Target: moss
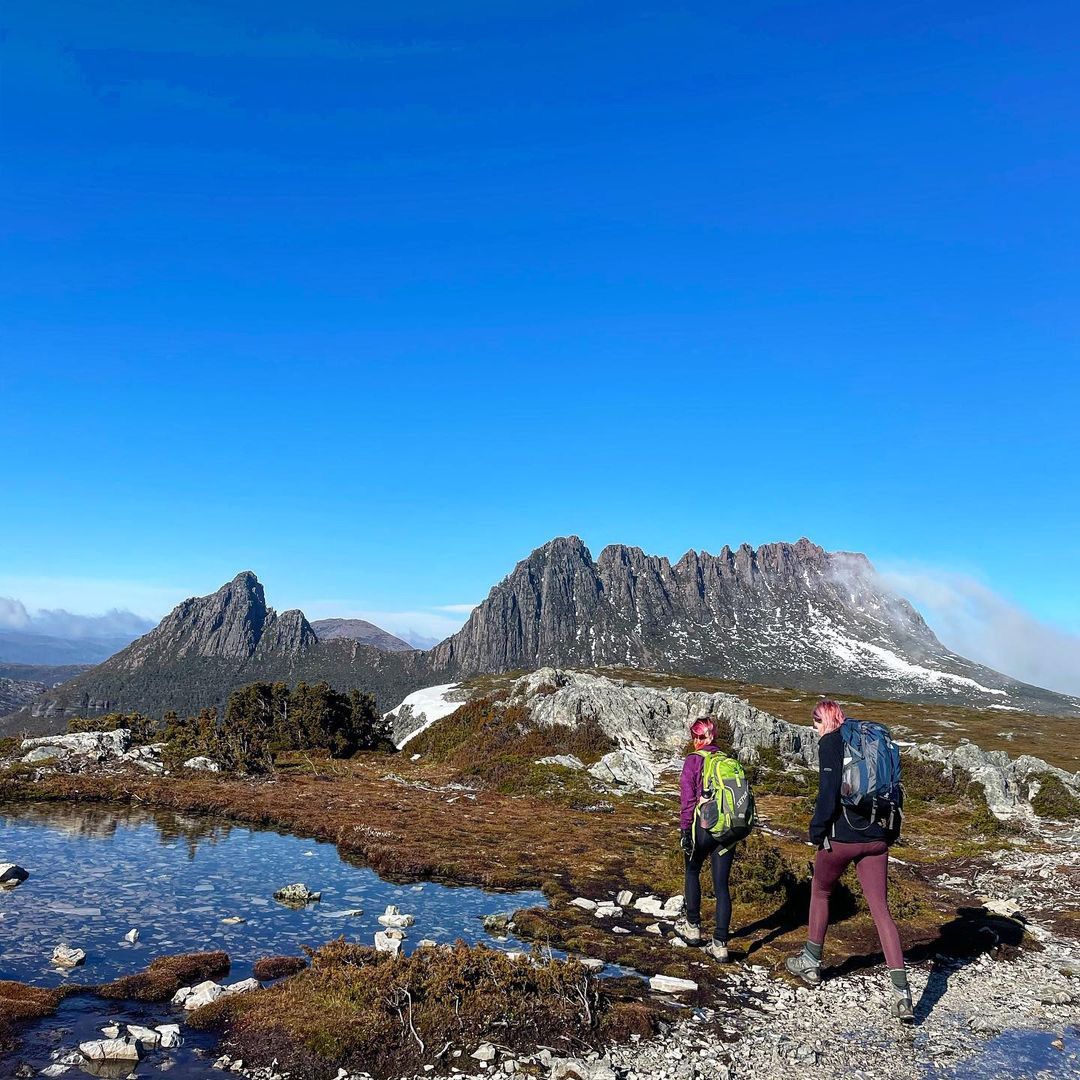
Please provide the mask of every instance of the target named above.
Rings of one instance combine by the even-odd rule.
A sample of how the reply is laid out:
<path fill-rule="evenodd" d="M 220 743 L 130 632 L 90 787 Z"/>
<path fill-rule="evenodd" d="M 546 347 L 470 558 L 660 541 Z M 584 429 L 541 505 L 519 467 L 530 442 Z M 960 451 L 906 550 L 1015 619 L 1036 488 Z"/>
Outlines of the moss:
<path fill-rule="evenodd" d="M 12 736 L 0 738 L 0 757 L 9 757 L 15 754 L 21 748 L 21 739 Z"/>
<path fill-rule="evenodd" d="M 567 1054 L 599 1047 L 606 1036 L 618 1030 L 646 1034 L 655 1028 L 655 1013 L 646 1006 L 617 1002 L 592 975 L 574 961 L 518 962 L 493 949 L 459 945 L 448 949 L 419 949 L 408 957 L 389 957 L 340 939 L 312 952 L 310 968 L 259 994 L 225 998 L 190 1015 L 189 1022 L 195 1028 L 225 1031 L 225 1047 L 255 1067 L 269 1065 L 276 1056 L 281 1070 L 317 1078 L 334 1076 L 339 1068 L 368 1071 L 379 1078 L 416 1074 L 426 1065 L 443 1066 L 450 1047 L 469 1050 L 488 1038 L 513 1051 L 530 1051 L 543 1044 Z"/>
<path fill-rule="evenodd" d="M 1032 809 L 1041 817 L 1062 821 L 1080 819 L 1080 801 L 1057 776 L 1048 773 L 1039 776 L 1039 788 L 1031 803 Z"/>

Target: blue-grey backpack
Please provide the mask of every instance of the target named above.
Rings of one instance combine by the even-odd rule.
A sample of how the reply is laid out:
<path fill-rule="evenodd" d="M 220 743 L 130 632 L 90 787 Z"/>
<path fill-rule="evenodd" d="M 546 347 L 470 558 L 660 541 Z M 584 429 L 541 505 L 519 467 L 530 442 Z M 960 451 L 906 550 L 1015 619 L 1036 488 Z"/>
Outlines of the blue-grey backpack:
<path fill-rule="evenodd" d="M 844 747 L 840 794 L 842 806 L 857 810 L 860 815 L 885 826 L 890 834 L 898 834 L 903 803 L 900 752 L 887 727 L 878 723 L 847 719 L 840 728 Z"/>

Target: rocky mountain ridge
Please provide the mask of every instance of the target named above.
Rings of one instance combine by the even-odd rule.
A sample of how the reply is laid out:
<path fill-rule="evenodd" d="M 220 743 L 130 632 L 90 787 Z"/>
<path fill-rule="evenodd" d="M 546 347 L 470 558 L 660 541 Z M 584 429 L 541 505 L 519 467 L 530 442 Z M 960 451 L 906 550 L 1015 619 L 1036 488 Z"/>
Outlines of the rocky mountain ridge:
<path fill-rule="evenodd" d="M 521 561 L 472 613 L 464 628 L 431 651 L 435 671 L 455 675 L 532 669 L 546 664 L 587 668 L 621 666 L 721 677 L 751 683 L 874 695 L 893 698 L 1080 714 L 1080 701 L 1027 685 L 948 651 L 909 602 L 884 587 L 864 554 L 828 552 L 807 540 L 722 550 L 718 555 L 690 551 L 675 563 L 620 544 L 606 547 L 595 561 L 579 537 L 553 539 Z"/>
<path fill-rule="evenodd" d="M 626 666 L 834 693 L 849 692 L 900 700 L 929 701 L 1080 716 L 1080 701 L 1024 684 L 949 652 L 907 601 L 882 587 L 864 555 L 829 553 L 807 540 L 720 551 L 719 556 L 690 551 L 675 563 L 622 545 L 609 546 L 595 561 L 577 536 L 552 540 L 522 560 L 472 613 L 461 630 L 428 652 L 399 648 L 392 652 L 349 636 L 320 635 L 299 609 L 278 613 L 266 605 L 263 587 L 252 572 L 244 571 L 212 595 L 184 601 L 154 629 L 103 663 L 37 698 L 3 724 L 5 730 L 55 731 L 69 716 L 135 709 L 152 715 L 222 704 L 232 688 L 258 679 L 328 681 L 340 689 L 359 688 L 373 692 L 386 710 L 415 690 L 476 675 L 549 666 L 591 668 Z"/>

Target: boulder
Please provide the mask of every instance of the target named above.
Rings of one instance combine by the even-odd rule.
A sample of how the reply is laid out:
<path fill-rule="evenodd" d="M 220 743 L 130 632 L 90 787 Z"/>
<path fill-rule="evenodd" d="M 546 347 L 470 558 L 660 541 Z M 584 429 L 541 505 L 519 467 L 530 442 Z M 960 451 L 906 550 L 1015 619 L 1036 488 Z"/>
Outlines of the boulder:
<path fill-rule="evenodd" d="M 143 1054 L 139 1044 L 135 1039 L 129 1037 L 89 1041 L 80 1044 L 79 1049 L 83 1056 L 90 1062 L 107 1062 L 111 1061 L 138 1062 Z"/>
<path fill-rule="evenodd" d="M 157 1025 L 156 1030 L 160 1036 L 160 1046 L 164 1049 L 170 1049 L 180 1046 L 182 1042 L 179 1025 L 175 1024 L 165 1024 L 163 1025 Z"/>
<path fill-rule="evenodd" d="M 379 931 L 374 934 L 374 946 L 376 951 L 386 953 L 392 955 L 397 955 L 401 947 L 401 940 L 391 936 L 387 933 Z"/>
<path fill-rule="evenodd" d="M 653 771 L 644 757 L 630 750 L 620 749 L 606 754 L 588 770 L 591 775 L 606 783 L 618 785 L 631 790 L 650 792 L 655 791 L 656 781 Z"/>
<path fill-rule="evenodd" d="M 211 980 L 206 980 L 194 986 L 180 988 L 172 998 L 172 1004 L 180 1006 L 187 1011 L 192 1011 L 215 1001 L 223 995 L 225 988 Z"/>
<path fill-rule="evenodd" d="M 493 935 L 504 935 L 508 933 L 512 923 L 513 917 L 512 913 L 493 913 L 483 917 L 483 925 L 486 932 Z"/>
<path fill-rule="evenodd" d="M 570 904 L 586 911 L 594 911 L 597 907 L 597 903 L 589 899 L 582 897 L 578 897 L 570 901 Z"/>
<path fill-rule="evenodd" d="M 54 757 L 62 759 L 71 756 L 87 758 L 99 762 L 122 757 L 128 750 L 131 744 L 131 733 L 125 729 L 103 732 L 83 732 L 61 735 L 52 735 L 22 740 L 23 761 L 29 760 L 26 752 L 45 751 L 44 757 Z"/>
<path fill-rule="evenodd" d="M 664 903 L 661 914 L 668 918 L 673 918 L 677 917 L 682 913 L 684 906 L 684 896 L 680 894 L 671 897 Z"/>
<path fill-rule="evenodd" d="M 17 864 L 11 863 L 0 863 L 0 885 L 7 887 L 14 887 L 26 880 L 29 876 L 29 872 Z"/>
<path fill-rule="evenodd" d="M 157 1030 L 139 1025 L 131 1024 L 126 1024 L 127 1028 L 128 1036 L 141 1044 L 144 1049 L 152 1049 L 161 1045 L 162 1039 L 161 1033 Z"/>
<path fill-rule="evenodd" d="M 81 965 L 85 962 L 86 956 L 85 951 L 79 948 L 73 948 L 65 944 L 60 944 L 54 950 L 52 957 L 52 963 L 65 967 L 73 967 Z"/>
<path fill-rule="evenodd" d="M 616 895 L 615 903 L 621 907 L 625 907 L 630 905 L 633 899 L 633 893 L 628 890 L 622 890 Z"/>
<path fill-rule="evenodd" d="M 304 883 L 294 883 L 277 890 L 273 895 L 274 899 L 288 906 L 297 907 L 303 907 L 310 903 L 317 902 L 321 900 L 321 892 L 311 892 Z"/>
<path fill-rule="evenodd" d="M 252 992 L 261 989 L 261 985 L 257 979 L 250 977 L 244 980 L 229 984 L 223 987 L 221 995 L 223 997 Z"/>
<path fill-rule="evenodd" d="M 387 908 L 383 915 L 378 916 L 377 921 L 385 927 L 398 930 L 410 927 L 415 924 L 415 917 L 410 914 L 401 914 L 396 907 L 392 905 Z"/>
<path fill-rule="evenodd" d="M 490 1062 L 494 1060 L 497 1052 L 495 1047 L 489 1043 L 484 1043 L 470 1055 L 474 1059 L 480 1062 Z"/>
<path fill-rule="evenodd" d="M 203 756 L 195 756 L 183 762 L 183 767 L 199 771 L 205 771 L 217 773 L 221 771 L 220 765 L 209 757 Z"/>
<path fill-rule="evenodd" d="M 139 929 L 132 928 L 129 932 L 124 935 L 124 940 L 133 944 L 139 940 Z"/>

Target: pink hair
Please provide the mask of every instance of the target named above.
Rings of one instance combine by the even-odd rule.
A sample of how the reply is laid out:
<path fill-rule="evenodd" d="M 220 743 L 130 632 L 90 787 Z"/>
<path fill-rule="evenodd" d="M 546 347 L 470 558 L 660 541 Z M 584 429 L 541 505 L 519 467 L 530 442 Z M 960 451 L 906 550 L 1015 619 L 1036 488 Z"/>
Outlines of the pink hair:
<path fill-rule="evenodd" d="M 820 725 L 820 734 L 823 736 L 839 729 L 846 719 L 845 715 L 841 707 L 837 702 L 830 700 L 821 700 L 814 709 L 812 714 L 814 722 Z"/>
<path fill-rule="evenodd" d="M 690 727 L 690 733 L 693 738 L 697 740 L 707 739 L 711 740 L 715 739 L 716 729 L 715 722 L 710 718 L 700 718 L 692 723 Z"/>

